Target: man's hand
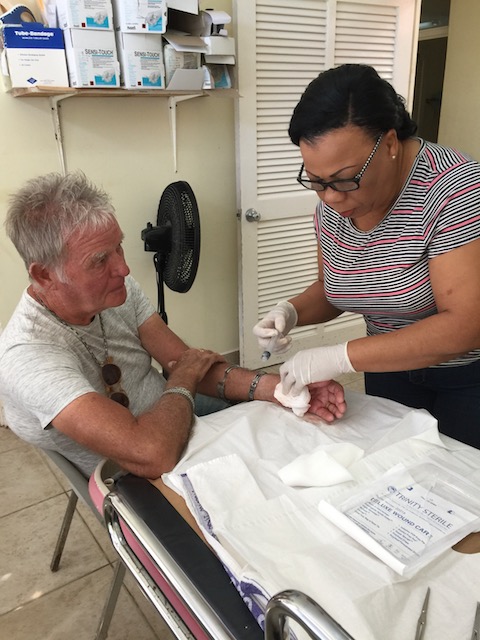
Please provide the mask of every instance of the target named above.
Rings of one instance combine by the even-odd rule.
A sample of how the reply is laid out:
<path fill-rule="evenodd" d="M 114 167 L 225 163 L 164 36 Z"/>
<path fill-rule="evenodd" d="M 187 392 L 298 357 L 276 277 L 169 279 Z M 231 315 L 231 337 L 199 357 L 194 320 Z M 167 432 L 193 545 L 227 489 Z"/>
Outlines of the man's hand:
<path fill-rule="evenodd" d="M 328 381 L 318 382 L 308 385 L 308 389 L 311 395 L 310 406 L 308 413 L 314 414 L 329 423 L 342 417 L 346 410 L 346 405 L 343 387 L 333 379 Z"/>
<path fill-rule="evenodd" d="M 195 392 L 197 386 L 214 364 L 221 362 L 226 362 L 224 357 L 220 354 L 209 350 L 199 349 L 186 349 L 177 361 L 172 361 L 168 363 L 169 375 L 169 385 L 178 385 L 192 387 L 191 391 Z"/>

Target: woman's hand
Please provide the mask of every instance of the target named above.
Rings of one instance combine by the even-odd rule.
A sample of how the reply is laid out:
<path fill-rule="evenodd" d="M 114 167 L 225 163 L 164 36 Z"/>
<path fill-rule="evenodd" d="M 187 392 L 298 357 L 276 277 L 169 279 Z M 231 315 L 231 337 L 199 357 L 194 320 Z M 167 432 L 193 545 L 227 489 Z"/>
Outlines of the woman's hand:
<path fill-rule="evenodd" d="M 287 335 L 291 329 L 295 327 L 298 319 L 297 313 L 295 307 L 290 302 L 285 300 L 280 302 L 261 320 L 254 326 L 253 333 L 257 338 L 260 348 L 276 354 L 282 353 L 286 351 L 291 347 L 292 337 Z"/>
<path fill-rule="evenodd" d="M 342 417 L 346 410 L 346 405 L 343 387 L 337 382 L 333 380 L 327 380 L 329 381 L 317 382 L 307 386 L 311 396 L 310 405 L 308 412 L 317 416 L 329 423 Z"/>
<path fill-rule="evenodd" d="M 282 364 L 279 371 L 282 383 L 283 393 L 287 394 L 298 395 L 305 386 L 315 382 L 330 380 L 342 374 L 355 372 L 349 358 L 347 348 L 348 342 L 342 344 L 313 348 L 297 352 L 294 356 Z"/>

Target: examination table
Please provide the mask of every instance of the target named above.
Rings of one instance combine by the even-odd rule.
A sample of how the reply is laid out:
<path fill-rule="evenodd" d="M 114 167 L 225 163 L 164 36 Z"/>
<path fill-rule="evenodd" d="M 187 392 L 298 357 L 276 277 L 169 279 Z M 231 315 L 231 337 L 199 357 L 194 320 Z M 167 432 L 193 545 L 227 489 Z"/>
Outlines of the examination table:
<path fill-rule="evenodd" d="M 100 464 L 90 481 L 91 495 L 98 508 L 103 508 L 109 533 L 116 550 L 141 587 L 178 638 L 263 639 L 266 626 L 268 640 L 284 638 L 284 619 L 290 617 L 293 636 L 335 640 L 413 640 L 427 586 L 432 590 L 423 640 L 470 640 L 477 602 L 480 598 L 480 550 L 476 525 L 464 543 L 443 552 L 410 576 L 399 574 L 319 512 L 319 501 L 337 501 L 357 486 L 367 486 L 400 462 L 407 466 L 427 462 L 452 472 L 474 486 L 480 485 L 480 451 L 438 434 L 436 421 L 424 410 L 412 410 L 387 400 L 347 391 L 348 410 L 343 419 L 330 426 L 315 418 L 300 419 L 282 407 L 263 402 L 242 403 L 219 413 L 197 419 L 189 445 L 175 469 L 154 483 L 117 471 L 109 461 Z M 356 457 L 342 457 L 344 445 L 355 448 Z"/>

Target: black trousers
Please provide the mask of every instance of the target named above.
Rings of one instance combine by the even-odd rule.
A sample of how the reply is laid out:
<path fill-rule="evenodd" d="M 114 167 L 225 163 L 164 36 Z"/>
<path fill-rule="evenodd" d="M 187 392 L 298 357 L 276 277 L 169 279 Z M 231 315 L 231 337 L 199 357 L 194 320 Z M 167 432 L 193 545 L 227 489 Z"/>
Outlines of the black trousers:
<path fill-rule="evenodd" d="M 430 412 L 438 421 L 440 432 L 475 447 L 480 449 L 480 360 L 468 365 L 452 367 L 440 367 L 388 373 L 365 373 L 365 385 L 367 394 L 391 399 L 413 408 L 423 408 Z"/>

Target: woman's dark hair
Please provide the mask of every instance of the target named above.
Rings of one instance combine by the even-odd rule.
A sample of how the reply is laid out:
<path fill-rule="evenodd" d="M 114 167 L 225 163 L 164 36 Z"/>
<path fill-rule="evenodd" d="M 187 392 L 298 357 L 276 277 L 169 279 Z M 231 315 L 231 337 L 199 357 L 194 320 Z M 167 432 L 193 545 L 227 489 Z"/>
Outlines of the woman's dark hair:
<path fill-rule="evenodd" d="M 406 139 L 415 133 L 417 126 L 406 110 L 405 101 L 386 80 L 382 79 L 373 67 L 360 64 L 344 64 L 344 65 L 324 71 L 308 85 L 293 113 L 289 128 L 289 135 L 293 143 L 298 146 L 301 139 L 311 141 L 325 133 L 351 124 L 365 129 L 374 137 L 391 129 L 395 129 L 400 140 Z"/>

